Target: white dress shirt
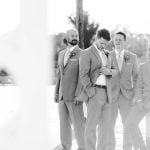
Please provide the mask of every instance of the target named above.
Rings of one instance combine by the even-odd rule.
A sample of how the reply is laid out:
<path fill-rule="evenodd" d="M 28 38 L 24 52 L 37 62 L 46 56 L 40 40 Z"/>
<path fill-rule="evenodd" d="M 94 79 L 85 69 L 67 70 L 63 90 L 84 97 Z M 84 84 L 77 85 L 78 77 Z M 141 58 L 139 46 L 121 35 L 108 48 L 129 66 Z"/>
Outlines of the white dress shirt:
<path fill-rule="evenodd" d="M 97 46 L 94 44 L 95 47 L 98 52 L 99 55 L 102 61 L 102 66 L 107 66 L 107 57 L 103 51 L 98 50 Z M 101 85 L 105 86 L 106 84 L 106 76 L 102 74 L 97 78 L 95 85 L 96 84 L 97 85 Z"/>

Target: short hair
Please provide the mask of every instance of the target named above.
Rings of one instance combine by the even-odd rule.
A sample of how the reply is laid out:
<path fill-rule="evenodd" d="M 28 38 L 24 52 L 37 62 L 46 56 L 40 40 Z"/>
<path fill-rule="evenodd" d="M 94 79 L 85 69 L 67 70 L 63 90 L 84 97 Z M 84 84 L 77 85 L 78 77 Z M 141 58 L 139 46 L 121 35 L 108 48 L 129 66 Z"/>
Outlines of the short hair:
<path fill-rule="evenodd" d="M 110 41 L 111 37 L 110 39 L 110 32 L 106 29 L 100 29 L 102 30 L 98 30 L 96 36 L 98 38 L 103 38 L 108 41 Z"/>
<path fill-rule="evenodd" d="M 116 34 L 119 34 L 123 36 L 125 41 L 126 41 L 126 34 L 122 32 L 118 31 L 120 32 L 116 32 Z"/>
<path fill-rule="evenodd" d="M 67 37 L 63 38 L 63 43 L 67 45 L 68 43 L 66 38 Z"/>

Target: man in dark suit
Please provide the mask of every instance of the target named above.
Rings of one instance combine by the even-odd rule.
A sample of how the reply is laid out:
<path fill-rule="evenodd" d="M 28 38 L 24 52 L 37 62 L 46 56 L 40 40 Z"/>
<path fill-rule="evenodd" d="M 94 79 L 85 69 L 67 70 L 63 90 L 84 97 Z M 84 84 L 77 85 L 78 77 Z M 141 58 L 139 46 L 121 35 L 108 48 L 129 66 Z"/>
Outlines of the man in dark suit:
<path fill-rule="evenodd" d="M 105 105 L 112 102 L 112 98 L 111 85 L 110 81 L 111 77 L 118 73 L 117 72 L 117 68 L 116 70 L 115 67 L 111 58 L 108 51 L 106 50 L 105 49 L 110 39 L 110 35 L 109 31 L 105 29 L 102 29 L 97 32 L 96 39 L 93 45 L 87 49 L 83 51 L 82 52 L 80 56 L 79 62 L 80 70 L 80 76 L 83 87 L 81 94 L 81 97 L 86 97 L 87 107 L 87 117 L 85 131 L 85 144 L 86 150 L 95 150 L 96 148 L 96 128 L 99 121 L 101 117 L 102 111 Z M 82 98 L 80 99 L 84 101 Z"/>
<path fill-rule="evenodd" d="M 126 127 L 130 132 L 131 137 L 133 144 L 135 150 L 144 150 L 148 150 L 148 147 L 146 148 L 141 132 L 139 126 L 138 126 L 141 121 L 148 112 L 150 112 L 150 57 L 149 60 L 146 62 L 140 65 L 139 70 L 138 76 L 135 89 L 135 93 L 134 102 L 132 107 L 129 113 L 128 117 L 126 121 Z"/>
<path fill-rule="evenodd" d="M 137 59 L 136 55 L 132 53 L 125 49 L 126 37 L 125 33 L 121 32 L 116 32 L 114 38 L 114 42 L 115 48 L 111 53 L 112 58 L 114 58 L 115 62 L 116 65 L 119 72 L 115 77 L 113 77 L 111 81 L 112 85 L 112 93 L 111 116 L 111 127 L 107 122 L 105 119 L 103 123 L 100 127 L 98 132 L 102 132 L 100 134 L 104 136 L 99 137 L 98 146 L 98 150 L 103 150 L 107 149 L 104 147 L 106 147 L 110 150 L 115 150 L 115 125 L 119 110 L 122 119 L 123 125 L 123 150 L 132 150 L 132 145 L 128 130 L 127 131 L 124 125 L 126 119 L 128 115 L 129 110 L 130 110 L 133 99 L 134 94 L 135 84 L 137 76 Z M 105 130 L 109 131 L 109 135 L 107 137 L 105 131 Z"/>
<path fill-rule="evenodd" d="M 77 97 L 80 90 L 81 84 L 79 77 L 79 58 L 81 51 L 81 49 L 77 46 L 79 38 L 78 33 L 75 29 L 72 29 L 67 31 L 67 38 L 68 44 L 67 49 L 64 50 L 60 52 L 58 62 L 58 72 L 57 70 L 58 75 L 56 83 L 55 92 L 55 101 L 59 103 L 59 108 L 60 128 L 60 135 L 61 143 L 63 147 L 63 150 L 71 150 L 72 140 L 72 133 L 71 126 L 72 124 L 75 132 L 75 135 L 78 146 L 78 150 L 83 150 L 85 149 L 84 142 L 84 132 L 85 120 L 83 112 L 83 107 L 82 102 L 80 102 L 76 101 L 76 97 Z"/>

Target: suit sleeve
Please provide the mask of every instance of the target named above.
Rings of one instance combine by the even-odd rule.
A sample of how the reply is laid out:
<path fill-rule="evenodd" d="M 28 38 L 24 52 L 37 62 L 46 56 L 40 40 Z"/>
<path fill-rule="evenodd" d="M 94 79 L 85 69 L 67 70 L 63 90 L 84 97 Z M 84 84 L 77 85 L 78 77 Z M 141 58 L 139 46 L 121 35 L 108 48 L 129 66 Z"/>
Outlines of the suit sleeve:
<path fill-rule="evenodd" d="M 135 86 L 135 101 L 142 100 L 143 99 L 142 95 L 143 85 L 143 80 L 142 67 L 140 66 L 137 78 Z"/>
<path fill-rule="evenodd" d="M 54 97 L 54 101 L 57 102 L 58 102 L 59 97 L 59 93 L 60 81 L 60 72 L 59 65 L 57 65 L 56 74 L 56 81 L 55 86 Z"/>
<path fill-rule="evenodd" d="M 81 77 L 78 77 L 78 81 L 75 93 L 75 97 L 78 97 L 80 92 L 81 92 L 82 88 L 82 84 L 80 78 Z"/>
<path fill-rule="evenodd" d="M 89 98 L 93 96 L 94 96 L 95 92 L 95 88 L 94 88 L 90 78 L 90 74 L 91 64 L 90 56 L 88 52 L 89 51 L 82 51 L 79 59 L 79 73 L 82 85 L 83 85 L 85 91 Z"/>
<path fill-rule="evenodd" d="M 82 85 L 81 80 L 78 72 L 78 81 L 75 93 L 75 97 L 77 97 L 81 91 L 82 89 Z M 80 51 L 79 58 L 81 53 Z M 79 69 L 79 66 L 78 67 Z M 79 71 L 79 70 L 78 69 L 78 71 Z"/>

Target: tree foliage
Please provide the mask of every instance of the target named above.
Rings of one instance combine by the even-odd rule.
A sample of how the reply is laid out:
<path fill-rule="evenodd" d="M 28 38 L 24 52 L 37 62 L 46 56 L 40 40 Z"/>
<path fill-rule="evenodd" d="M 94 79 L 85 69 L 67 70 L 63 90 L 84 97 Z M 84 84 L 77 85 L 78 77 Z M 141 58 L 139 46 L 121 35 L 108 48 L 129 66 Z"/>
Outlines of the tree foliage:
<path fill-rule="evenodd" d="M 62 32 L 57 34 L 51 35 L 51 37 L 53 40 L 53 51 L 54 65 L 55 69 L 57 67 L 58 55 L 60 51 L 66 48 L 66 42 L 65 44 L 64 39 L 66 39 L 66 33 L 64 33 Z"/>
<path fill-rule="evenodd" d="M 94 22 L 95 21 L 90 20 L 90 16 L 88 12 L 86 11 L 83 12 L 84 20 L 84 47 L 87 48 L 90 46 L 93 40 L 94 35 L 95 35 L 98 28 L 99 28 L 99 24 Z M 74 26 L 76 29 L 76 22 L 77 20 L 75 15 L 70 15 L 68 18 L 69 20 Z"/>

